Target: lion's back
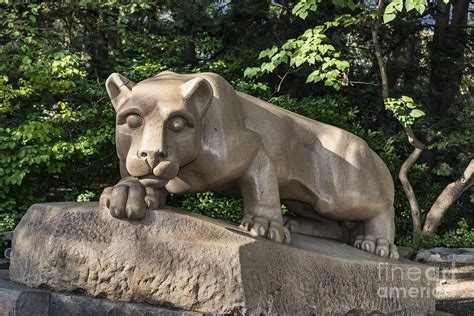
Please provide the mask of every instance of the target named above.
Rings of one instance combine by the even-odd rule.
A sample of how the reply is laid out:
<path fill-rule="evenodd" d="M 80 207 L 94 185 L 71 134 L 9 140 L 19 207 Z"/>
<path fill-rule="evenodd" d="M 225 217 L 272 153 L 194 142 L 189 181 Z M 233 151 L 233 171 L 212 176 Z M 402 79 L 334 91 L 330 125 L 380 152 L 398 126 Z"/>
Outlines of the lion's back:
<path fill-rule="evenodd" d="M 248 127 L 261 135 L 265 149 L 277 166 L 280 182 L 283 188 L 287 187 L 292 193 L 295 186 L 300 187 L 299 191 L 312 192 L 313 196 L 311 200 L 332 200 L 337 204 L 341 204 L 334 200 L 338 198 L 346 204 L 350 202 L 355 196 L 357 200 L 364 198 L 387 200 L 393 201 L 393 181 L 389 172 L 383 161 L 373 151 L 363 139 L 349 132 L 334 126 L 318 122 L 268 103 L 257 98 L 238 92 L 248 119 L 246 123 Z M 283 197 L 286 192 L 281 192 Z M 290 200 L 293 196 L 287 196 Z"/>

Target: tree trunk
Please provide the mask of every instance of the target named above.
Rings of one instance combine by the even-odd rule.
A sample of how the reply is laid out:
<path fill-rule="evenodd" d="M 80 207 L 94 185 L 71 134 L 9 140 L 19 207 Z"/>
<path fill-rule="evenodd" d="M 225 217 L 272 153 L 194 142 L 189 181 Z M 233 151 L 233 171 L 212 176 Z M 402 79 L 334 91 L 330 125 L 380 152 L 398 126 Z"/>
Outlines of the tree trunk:
<path fill-rule="evenodd" d="M 410 155 L 405 161 L 402 165 L 399 172 L 399 178 L 402 185 L 405 193 L 410 205 L 414 233 L 417 233 L 421 231 L 420 209 L 414 191 L 408 178 L 408 172 L 414 163 L 418 160 L 422 153 L 425 147 L 426 146 L 422 143 L 415 137 L 411 127 L 407 127 L 406 131 L 408 138 L 410 144 L 415 147 L 414 151 Z"/>
<path fill-rule="evenodd" d="M 406 44 L 405 61 L 403 68 L 403 82 L 404 86 L 411 84 L 411 81 L 415 79 L 416 77 L 416 72 L 413 70 L 416 69 L 415 57 L 415 51 L 416 43 L 418 39 L 415 35 L 416 34 L 410 34 L 407 38 Z"/>
<path fill-rule="evenodd" d="M 184 59 L 187 65 L 196 65 L 198 61 L 196 55 L 196 47 L 194 41 L 190 39 L 186 42 L 184 52 Z"/>
<path fill-rule="evenodd" d="M 382 93 L 384 101 L 389 97 L 388 79 L 385 64 L 383 58 L 382 51 L 378 37 L 378 33 L 380 28 L 381 23 L 381 19 L 383 15 L 385 6 L 384 0 L 379 0 L 377 5 L 376 14 L 376 18 L 372 26 L 371 31 L 372 39 L 373 43 L 378 66 L 379 68 L 382 84 Z"/>
<path fill-rule="evenodd" d="M 467 16 L 469 5 L 469 0 L 453 0 L 447 4 L 442 1 L 438 1 L 436 6 L 434 34 L 430 54 L 431 71 L 430 86 L 430 107 L 434 114 L 444 114 L 454 102 L 456 95 L 458 94 L 463 72 L 465 68 L 464 51 L 467 40 L 466 32 L 467 22 Z"/>
<path fill-rule="evenodd" d="M 108 53 L 109 45 L 107 33 L 104 27 L 104 21 L 107 17 L 107 12 L 99 7 L 97 8 L 88 9 L 82 14 L 84 29 L 83 37 L 84 35 L 83 49 L 90 55 L 91 59 L 89 63 L 90 67 L 90 72 L 95 75 L 97 82 L 104 78 L 108 75 L 109 63 Z"/>
<path fill-rule="evenodd" d="M 469 164 L 465 170 L 462 177 L 456 181 L 448 185 L 442 192 L 438 197 L 428 213 L 424 226 L 423 231 L 423 236 L 426 238 L 431 234 L 436 232 L 440 222 L 443 216 L 449 207 L 460 197 L 462 193 L 474 184 L 474 158 Z"/>

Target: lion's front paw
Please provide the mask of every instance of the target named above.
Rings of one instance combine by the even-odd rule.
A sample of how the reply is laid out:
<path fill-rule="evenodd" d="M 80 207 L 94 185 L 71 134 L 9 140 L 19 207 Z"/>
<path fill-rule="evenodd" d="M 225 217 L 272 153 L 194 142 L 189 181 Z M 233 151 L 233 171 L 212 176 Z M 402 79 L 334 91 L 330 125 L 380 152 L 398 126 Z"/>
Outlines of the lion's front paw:
<path fill-rule="evenodd" d="M 380 256 L 386 258 L 398 259 L 399 257 L 397 248 L 395 244 L 391 244 L 387 239 L 383 238 L 376 238 L 371 235 L 358 235 L 354 243 L 354 246 L 360 249 Z"/>
<path fill-rule="evenodd" d="M 281 224 L 276 221 L 266 219 L 265 217 L 248 215 L 244 215 L 240 227 L 250 232 L 252 235 L 265 237 L 273 241 L 280 243 L 290 244 L 290 234 L 288 229 Z"/>
<path fill-rule="evenodd" d="M 108 209 L 113 217 L 123 219 L 125 218 L 137 220 L 144 218 L 148 209 L 158 207 L 159 198 L 157 193 L 153 188 L 147 187 L 140 183 L 138 179 L 130 177 L 121 180 L 118 184 L 113 187 L 106 187 L 100 197 L 99 205 Z"/>

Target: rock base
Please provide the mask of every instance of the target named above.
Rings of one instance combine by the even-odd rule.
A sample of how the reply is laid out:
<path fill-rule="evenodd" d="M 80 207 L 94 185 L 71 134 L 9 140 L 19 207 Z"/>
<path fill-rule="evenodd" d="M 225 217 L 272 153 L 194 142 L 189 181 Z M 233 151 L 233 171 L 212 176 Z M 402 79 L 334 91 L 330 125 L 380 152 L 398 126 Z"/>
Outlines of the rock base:
<path fill-rule="evenodd" d="M 427 314 L 435 311 L 435 277 L 431 275 L 428 267 L 405 261 L 386 260 L 335 241 L 293 234 L 291 245 L 281 245 L 259 238 L 255 238 L 231 224 L 171 208 L 152 211 L 142 221 L 122 221 L 111 217 L 108 211 L 99 208 L 96 203 L 51 203 L 33 205 L 18 225 L 14 234 L 10 273 L 11 280 L 33 287 L 47 288 L 59 291 L 80 292 L 90 296 L 130 302 L 141 302 L 184 310 L 209 313 L 292 314 L 353 313 L 399 313 Z"/>
<path fill-rule="evenodd" d="M 474 264 L 474 248 L 453 248 L 438 247 L 430 249 L 420 249 L 417 253 L 415 259 L 417 261 L 425 263 L 442 264 L 467 264 L 471 265 Z"/>
<path fill-rule="evenodd" d="M 8 281 L 8 270 L 0 270 L 0 315 L 17 316 L 28 316 L 32 315 L 37 316 L 65 315 L 72 316 L 98 316 L 105 315 L 124 316 L 135 315 L 158 316 L 193 316 L 202 314 L 185 311 L 174 310 L 152 305 L 111 301 L 84 296 L 53 292 L 45 290 L 40 290 L 31 288 Z"/>

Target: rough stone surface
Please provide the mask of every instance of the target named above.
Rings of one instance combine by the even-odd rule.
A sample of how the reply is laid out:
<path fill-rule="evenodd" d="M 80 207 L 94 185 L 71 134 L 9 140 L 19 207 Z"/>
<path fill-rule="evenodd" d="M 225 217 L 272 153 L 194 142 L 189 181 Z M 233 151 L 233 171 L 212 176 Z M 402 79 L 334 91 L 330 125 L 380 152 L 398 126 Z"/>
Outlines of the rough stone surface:
<path fill-rule="evenodd" d="M 420 262 L 431 263 L 451 263 L 451 262 L 463 264 L 474 264 L 474 248 L 451 248 L 438 247 L 430 249 L 421 249 L 417 252 L 415 260 Z"/>
<path fill-rule="evenodd" d="M 85 296 L 71 295 L 60 293 L 51 292 L 50 315 L 86 316 L 112 315 L 115 316 L 162 316 L 160 315 L 174 316 L 183 315 L 183 316 L 202 315 L 194 312 L 174 310 L 151 305 L 104 300 L 105 299 L 97 299 Z"/>
<path fill-rule="evenodd" d="M 61 315 L 74 316 L 99 316 L 103 315 L 124 316 L 137 315 L 135 316 L 183 315 L 190 316 L 199 314 L 193 312 L 173 310 L 152 305 L 144 304 L 131 303 L 92 298 L 87 296 L 83 296 L 52 292 L 45 290 L 40 290 L 17 284 L 8 280 L 8 270 L 0 270 L 0 315 L 31 316 L 57 316 Z"/>
<path fill-rule="evenodd" d="M 435 312 L 435 297 L 427 294 L 436 284 L 424 275 L 426 267 L 405 261 L 387 260 L 335 241 L 293 234 L 291 245 L 284 245 L 253 237 L 233 225 L 171 208 L 152 211 L 141 221 L 122 221 L 111 217 L 108 211 L 101 209 L 94 203 L 52 203 L 33 205 L 16 228 L 14 235 L 10 274 L 12 280 L 34 287 L 49 288 L 61 291 L 78 291 L 87 295 L 115 300 L 142 302 L 207 313 L 283 313 L 287 314 L 332 313 L 393 313 L 397 312 L 423 314 Z M 425 291 L 423 296 L 392 295 L 384 296 L 379 290 L 391 288 Z M 417 281 L 408 275 L 408 269 L 420 271 Z"/>
<path fill-rule="evenodd" d="M 21 316 L 26 315 L 47 316 L 49 311 L 49 302 L 50 298 L 49 293 L 21 286 L 4 280 L 6 276 L 5 270 L 0 270 L 0 315 L 5 316 Z"/>

